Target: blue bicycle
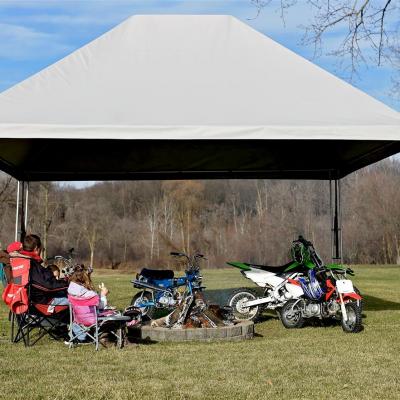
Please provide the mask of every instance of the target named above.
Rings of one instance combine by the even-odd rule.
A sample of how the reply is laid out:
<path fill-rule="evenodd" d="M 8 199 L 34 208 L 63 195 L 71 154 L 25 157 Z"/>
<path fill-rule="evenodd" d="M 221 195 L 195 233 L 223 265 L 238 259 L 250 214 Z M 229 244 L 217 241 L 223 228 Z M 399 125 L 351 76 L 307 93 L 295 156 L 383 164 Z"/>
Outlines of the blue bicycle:
<path fill-rule="evenodd" d="M 175 278 L 173 270 L 155 270 L 143 268 L 141 272 L 137 274 L 136 279 L 132 281 L 134 287 L 142 290 L 132 298 L 131 305 L 140 309 L 142 313 L 142 317 L 152 318 L 156 309 L 173 310 L 188 296 L 192 296 L 194 290 L 202 290 L 201 279 L 199 261 L 206 258 L 200 254 L 189 256 L 183 253 L 171 252 L 170 256 L 186 258 L 187 264 L 185 271 L 185 276 Z"/>

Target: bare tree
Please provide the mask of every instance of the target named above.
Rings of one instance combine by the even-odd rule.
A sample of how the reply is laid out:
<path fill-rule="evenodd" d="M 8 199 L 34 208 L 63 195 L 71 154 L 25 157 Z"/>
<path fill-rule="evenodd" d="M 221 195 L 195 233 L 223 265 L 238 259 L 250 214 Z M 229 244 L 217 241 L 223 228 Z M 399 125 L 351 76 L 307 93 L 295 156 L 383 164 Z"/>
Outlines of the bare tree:
<path fill-rule="evenodd" d="M 313 45 L 316 57 L 321 54 L 324 43 L 324 39 L 336 29 L 342 34 L 337 46 L 327 52 L 331 55 L 336 56 L 341 62 L 343 69 L 350 71 L 349 79 L 358 71 L 360 64 L 372 62 L 379 66 L 386 61 L 392 63 L 399 51 L 398 30 L 398 25 L 400 5 L 398 1 L 392 0 L 306 0 L 312 12 L 312 22 L 303 26 L 305 33 L 302 44 Z M 297 0 L 280 0 L 278 4 L 283 22 L 288 9 L 301 3 Z M 276 6 L 277 2 L 269 0 L 251 0 L 257 11 L 257 17 L 267 6 Z M 346 65 L 345 59 L 350 59 Z"/>
<path fill-rule="evenodd" d="M 49 233 L 59 206 L 58 202 L 50 199 L 50 194 L 55 192 L 54 191 L 51 183 L 41 183 L 40 187 L 43 194 L 41 205 L 42 203 L 42 235 L 43 251 L 42 255 L 44 260 L 46 260 L 48 252 L 47 250 Z"/>
<path fill-rule="evenodd" d="M 288 262 L 290 242 L 301 234 L 312 240 L 325 260 L 329 260 L 331 255 L 329 189 L 326 181 L 256 180 L 220 181 L 110 182 L 79 190 L 32 182 L 29 199 L 30 231 L 43 235 L 44 224 L 47 231 L 46 245 L 49 255 L 59 254 L 74 246 L 79 261 L 112 268 L 122 267 L 137 270 L 144 265 L 165 268 L 170 264 L 169 251 L 201 251 L 208 255 L 209 267 L 223 267 L 228 260 L 240 260 L 262 264 Z M 343 179 L 343 225 L 345 261 L 355 263 L 400 263 L 400 208 L 395 206 L 400 203 L 400 161 L 394 158 L 356 172 Z M 0 244 L 4 247 L 13 240 L 15 223 L 15 186 L 13 182 L 8 188 L 10 203 L 2 196 L 0 203 Z M 5 179 L 0 179 L 0 189 Z"/>
<path fill-rule="evenodd" d="M 154 256 L 156 240 L 157 240 L 158 223 L 159 217 L 159 207 L 157 203 L 156 204 L 156 199 L 153 199 L 153 200 L 147 210 L 146 214 L 148 227 L 150 234 L 150 260 L 153 260 Z"/>

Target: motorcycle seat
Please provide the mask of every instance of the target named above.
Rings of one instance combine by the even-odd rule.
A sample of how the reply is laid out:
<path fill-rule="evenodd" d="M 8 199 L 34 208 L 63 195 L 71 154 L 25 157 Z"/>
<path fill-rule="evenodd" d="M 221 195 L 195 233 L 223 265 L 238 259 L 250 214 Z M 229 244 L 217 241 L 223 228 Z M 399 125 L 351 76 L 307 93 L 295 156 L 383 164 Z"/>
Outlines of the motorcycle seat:
<path fill-rule="evenodd" d="M 277 273 L 281 273 L 285 271 L 292 263 L 293 265 L 293 261 L 292 261 L 280 266 L 271 266 L 263 265 L 249 264 L 249 266 L 255 268 L 270 272 Z"/>
<path fill-rule="evenodd" d="M 174 277 L 174 271 L 170 270 L 158 270 L 143 268 L 141 272 L 140 271 L 140 275 L 146 278 L 156 280 L 173 279 Z"/>

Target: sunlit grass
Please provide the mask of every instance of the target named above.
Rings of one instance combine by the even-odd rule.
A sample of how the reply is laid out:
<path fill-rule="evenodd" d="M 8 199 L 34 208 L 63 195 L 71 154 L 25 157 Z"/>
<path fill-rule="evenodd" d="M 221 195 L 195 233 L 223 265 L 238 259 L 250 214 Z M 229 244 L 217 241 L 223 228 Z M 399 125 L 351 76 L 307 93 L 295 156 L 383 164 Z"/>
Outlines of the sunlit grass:
<path fill-rule="evenodd" d="M 365 296 L 365 330 L 358 334 L 345 334 L 339 326 L 309 327 L 299 330 L 285 330 L 274 314 L 267 314 L 256 327 L 257 336 L 253 340 L 241 342 L 181 343 L 159 343 L 150 345 L 128 346 L 122 350 L 103 349 L 97 353 L 89 346 L 68 350 L 62 343 L 46 340 L 38 343 L 35 347 L 26 349 L 22 344 L 11 345 L 7 342 L 8 328 L 6 308 L 1 304 L 0 357 L 1 383 L 0 398 L 9 399 L 215 399 L 331 399 L 339 398 L 354 399 L 400 399 L 400 292 L 398 288 L 400 267 L 360 266 L 356 268 L 355 283 Z M 233 269 L 204 271 L 204 282 L 212 298 L 223 302 L 230 288 L 249 285 L 239 272 Z M 131 284 L 132 274 L 103 271 L 97 274 L 97 280 L 110 287 L 110 301 L 121 309 L 129 304 L 133 291 Z"/>

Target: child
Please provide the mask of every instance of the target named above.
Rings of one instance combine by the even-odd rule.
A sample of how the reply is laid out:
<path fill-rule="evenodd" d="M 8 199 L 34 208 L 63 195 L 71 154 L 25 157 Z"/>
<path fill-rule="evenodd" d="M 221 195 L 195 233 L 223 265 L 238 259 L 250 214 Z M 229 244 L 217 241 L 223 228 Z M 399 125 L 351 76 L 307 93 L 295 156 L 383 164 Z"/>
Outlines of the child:
<path fill-rule="evenodd" d="M 54 277 L 58 280 L 60 279 L 60 270 L 58 266 L 54 264 L 50 264 L 52 265 L 48 265 L 47 268 L 53 273 Z"/>
<path fill-rule="evenodd" d="M 98 295 L 91 280 L 91 275 L 86 268 L 82 265 L 77 267 L 74 272 L 69 279 L 70 283 L 68 289 L 68 294 L 75 297 L 85 299 L 90 299 Z M 103 283 L 99 285 L 100 291 L 100 300 L 99 309 L 104 309 L 107 305 L 107 296 L 109 292 Z"/>
<path fill-rule="evenodd" d="M 82 265 L 77 267 L 71 277 L 68 289 L 68 295 L 78 298 L 88 300 L 98 296 L 98 293 L 96 293 L 94 286 L 91 280 L 91 275 L 86 268 Z M 100 290 L 100 296 L 98 308 L 100 310 L 104 309 L 107 305 L 107 296 L 109 292 L 103 283 L 99 286 Z M 82 332 L 82 330 L 77 324 L 73 324 L 73 329 L 74 335 L 78 335 L 77 339 L 82 342 L 86 339 L 86 334 Z"/>

